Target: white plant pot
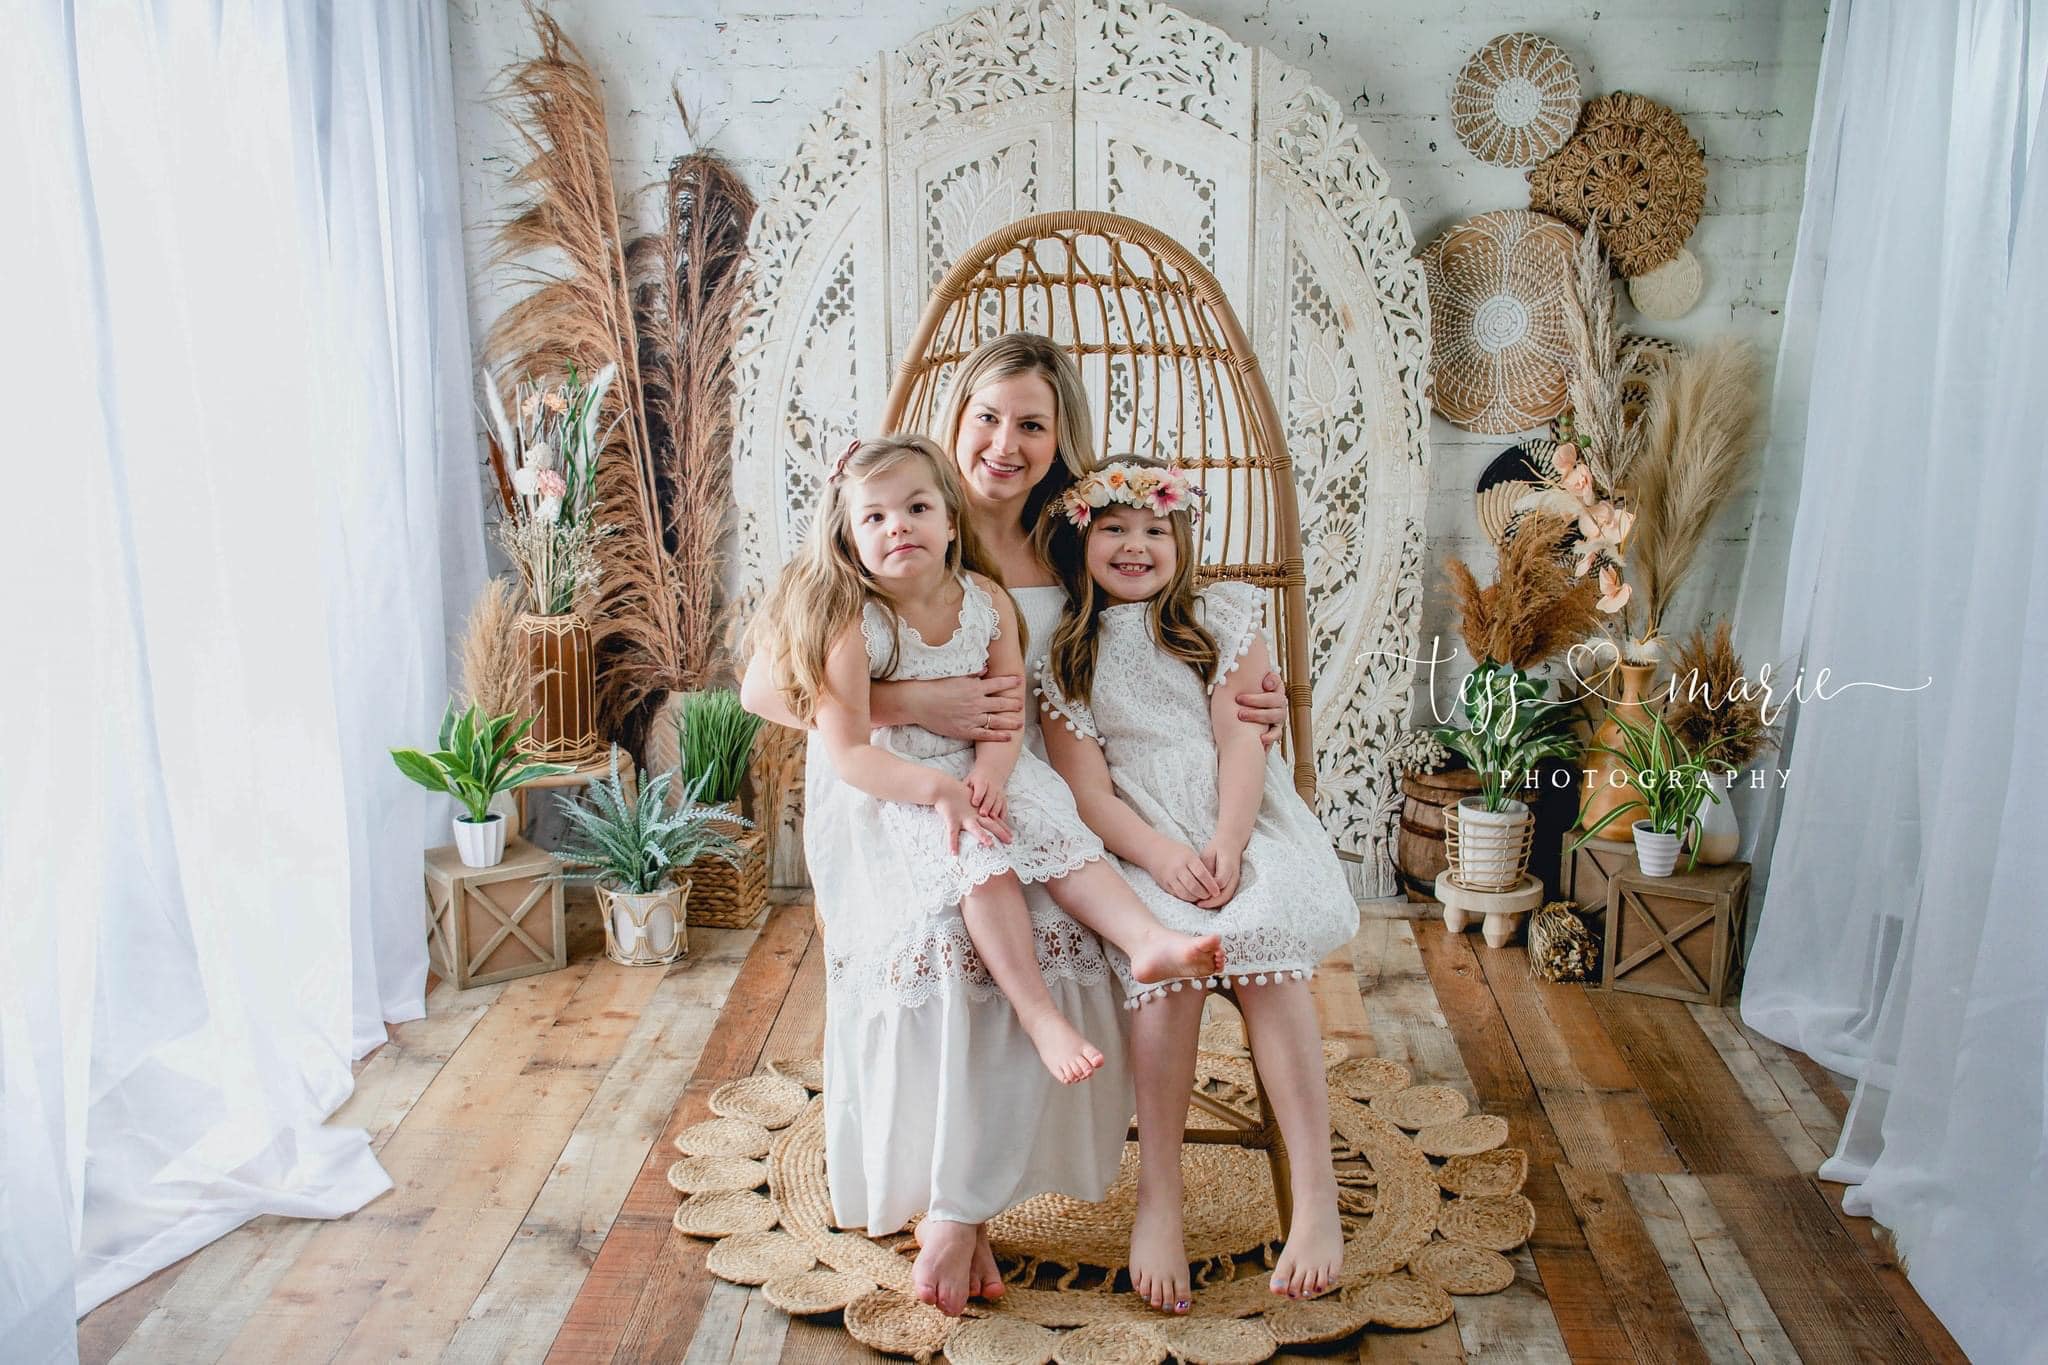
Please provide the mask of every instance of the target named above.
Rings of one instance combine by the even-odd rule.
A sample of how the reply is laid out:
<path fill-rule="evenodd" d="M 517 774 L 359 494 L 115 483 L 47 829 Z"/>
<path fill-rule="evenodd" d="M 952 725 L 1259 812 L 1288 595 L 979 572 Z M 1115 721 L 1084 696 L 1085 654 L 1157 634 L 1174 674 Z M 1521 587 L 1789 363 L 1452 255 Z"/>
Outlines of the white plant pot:
<path fill-rule="evenodd" d="M 1486 811 L 1482 797 L 1466 797 L 1457 803 L 1457 840 L 1452 869 L 1456 883 L 1473 890 L 1510 890 L 1520 883 L 1529 859 L 1531 814 L 1526 804 L 1510 798 L 1499 812 Z"/>
<path fill-rule="evenodd" d="M 1708 786 L 1721 799 L 1717 802 L 1705 799 L 1691 826 L 1689 842 L 1697 849 L 1697 862 L 1702 865 L 1722 865 L 1734 860 L 1739 849 L 1740 829 L 1729 794 L 1733 775 L 1725 773 L 1712 773 L 1707 778 Z"/>
<path fill-rule="evenodd" d="M 685 910 L 690 886 L 686 881 L 679 886 L 673 884 L 651 893 L 626 893 L 600 883 L 597 889 L 606 933 L 605 953 L 613 960 L 628 965 L 667 965 L 687 954 Z"/>
<path fill-rule="evenodd" d="M 482 868 L 495 866 L 504 859 L 508 822 L 505 816 L 494 813 L 480 823 L 458 816 L 452 821 L 455 844 L 462 863 L 468 867 Z"/>
<path fill-rule="evenodd" d="M 1677 833 L 1657 833 L 1648 821 L 1635 821 L 1632 826 L 1636 856 L 1640 873 L 1653 877 L 1664 877 L 1672 875 L 1679 855 L 1681 839 Z"/>

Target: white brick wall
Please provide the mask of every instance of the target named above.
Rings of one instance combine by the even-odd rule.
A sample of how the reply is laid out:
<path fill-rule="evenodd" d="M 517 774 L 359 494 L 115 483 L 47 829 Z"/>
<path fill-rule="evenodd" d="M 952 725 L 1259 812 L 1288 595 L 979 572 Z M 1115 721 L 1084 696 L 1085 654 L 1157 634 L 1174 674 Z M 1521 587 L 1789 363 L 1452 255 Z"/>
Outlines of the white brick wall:
<path fill-rule="evenodd" d="M 1587 96 L 1628 88 L 1672 104 L 1705 147 L 1708 162 L 1707 211 L 1689 245 L 1705 267 L 1705 295 L 1684 320 L 1643 328 L 1685 342 L 1733 332 L 1756 341 L 1770 373 L 1795 235 L 1826 5 L 1820 0 L 1611 0 L 1603 5 L 1544 0 L 1501 5 L 1452 0 L 1269 0 L 1262 6 L 1190 0 L 1181 7 L 1244 43 L 1267 48 L 1307 71 L 1346 108 L 1388 169 L 1420 242 L 1470 214 L 1528 203 L 1522 172 L 1481 164 L 1455 140 L 1445 111 L 1449 82 L 1468 54 L 1498 32 L 1529 29 L 1551 38 L 1573 55 Z M 652 185 L 685 142 L 668 90 L 678 85 L 703 136 L 734 160 L 759 194 L 771 191 L 805 124 L 832 99 L 857 63 L 971 7 L 962 0 L 895 0 L 885 6 L 842 0 L 808 0 L 803 6 L 690 0 L 555 0 L 550 9 L 603 78 L 620 186 Z M 504 213 L 511 141 L 484 96 L 498 70 L 532 46 L 519 0 L 450 0 L 451 30 L 473 323 L 480 331 L 503 305 L 483 262 L 490 224 Z M 1456 639 L 1441 590 L 1441 560 L 1460 554 L 1485 578 L 1492 558 L 1477 526 L 1471 491 L 1480 471 L 1512 438 L 1476 437 L 1434 419 L 1423 635 Z M 1752 508 L 1738 504 L 1725 515 L 1673 615 L 1681 632 L 1704 611 L 1733 612 Z M 1436 688 L 1446 706 L 1457 672 L 1447 667 Z M 1775 582 L 1745 585 L 1745 593 L 1778 593 Z"/>

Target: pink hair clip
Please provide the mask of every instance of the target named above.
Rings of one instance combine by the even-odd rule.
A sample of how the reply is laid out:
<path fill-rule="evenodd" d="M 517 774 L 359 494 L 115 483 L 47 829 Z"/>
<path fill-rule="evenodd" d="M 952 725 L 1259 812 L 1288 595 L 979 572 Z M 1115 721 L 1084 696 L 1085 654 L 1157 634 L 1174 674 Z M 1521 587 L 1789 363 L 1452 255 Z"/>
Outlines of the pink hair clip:
<path fill-rule="evenodd" d="M 840 480 L 849 461 L 864 444 L 860 437 L 853 437 L 848 443 L 836 461 L 828 481 L 835 484 Z"/>

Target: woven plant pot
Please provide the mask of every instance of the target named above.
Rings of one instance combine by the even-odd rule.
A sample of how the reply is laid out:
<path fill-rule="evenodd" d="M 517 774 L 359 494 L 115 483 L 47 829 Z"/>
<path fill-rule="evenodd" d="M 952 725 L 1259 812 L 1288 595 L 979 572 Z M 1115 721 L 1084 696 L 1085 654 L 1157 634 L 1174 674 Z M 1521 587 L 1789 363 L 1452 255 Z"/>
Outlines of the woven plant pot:
<path fill-rule="evenodd" d="M 701 927 L 743 928 L 751 924 L 767 904 L 768 876 L 767 834 L 762 830 L 745 828 L 731 822 L 712 822 L 741 845 L 742 852 L 736 865 L 716 856 L 702 857 L 689 865 L 691 892 L 688 911 L 688 924 Z"/>
<path fill-rule="evenodd" d="M 626 965 L 669 965 L 687 953 L 685 907 L 691 896 L 692 882 L 686 879 L 679 885 L 670 885 L 650 894 L 625 893 L 599 882 L 597 892 L 605 936 L 605 953 L 611 960 Z"/>
<path fill-rule="evenodd" d="M 1487 811 L 1480 796 L 1461 799 L 1448 813 L 1446 845 L 1450 872 L 1457 885 L 1476 891 L 1508 891 L 1521 884 L 1533 846 L 1534 816 L 1526 803 L 1510 799 L 1499 812 Z"/>
<path fill-rule="evenodd" d="M 545 616 L 522 613 L 514 626 L 525 647 L 529 668 L 529 685 L 534 724 L 520 743 L 521 752 L 541 761 L 584 766 L 597 760 L 607 748 L 597 735 L 594 690 L 594 653 L 589 622 L 578 613 Z"/>

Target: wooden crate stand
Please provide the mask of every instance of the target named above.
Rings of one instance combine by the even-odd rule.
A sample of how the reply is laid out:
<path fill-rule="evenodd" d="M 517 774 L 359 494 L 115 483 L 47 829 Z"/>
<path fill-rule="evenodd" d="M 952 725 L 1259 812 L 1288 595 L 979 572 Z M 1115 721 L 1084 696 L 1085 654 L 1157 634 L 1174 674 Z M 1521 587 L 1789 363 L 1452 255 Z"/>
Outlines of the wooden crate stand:
<path fill-rule="evenodd" d="M 465 867 L 452 845 L 433 849 L 426 854 L 427 926 L 431 967 L 460 990 L 561 968 L 567 965 L 563 883 L 556 875 L 557 863 L 547 852 L 517 837 L 508 840 L 505 860 L 491 868 Z"/>
<path fill-rule="evenodd" d="M 1743 927 L 1751 870 L 1748 863 L 1735 863 L 1659 878 L 1629 870 L 1609 877 L 1602 984 L 1609 988 L 1716 1006 L 1723 1005 L 1739 979 L 1742 964 Z"/>
<path fill-rule="evenodd" d="M 1577 836 L 1576 830 L 1566 829 L 1559 845 L 1561 852 L 1560 895 L 1574 902 L 1597 938 L 1603 941 L 1609 879 L 1618 872 L 1634 872 L 1637 867 L 1633 843 L 1596 837 L 1575 851 L 1563 853 Z"/>

